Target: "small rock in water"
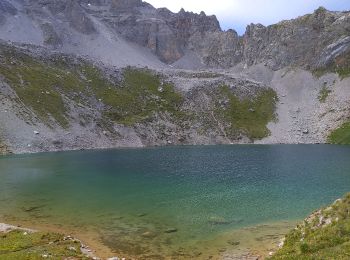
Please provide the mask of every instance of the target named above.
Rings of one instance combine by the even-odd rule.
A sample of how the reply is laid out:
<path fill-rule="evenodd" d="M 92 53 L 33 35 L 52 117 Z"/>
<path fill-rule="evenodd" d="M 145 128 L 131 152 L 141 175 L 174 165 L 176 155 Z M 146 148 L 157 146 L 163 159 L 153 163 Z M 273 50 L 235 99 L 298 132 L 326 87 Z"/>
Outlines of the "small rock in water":
<path fill-rule="evenodd" d="M 179 231 L 175 228 L 170 228 L 166 230 L 165 229 L 165 233 L 173 233 Z"/>
<path fill-rule="evenodd" d="M 229 221 L 222 217 L 210 217 L 209 221 L 208 222 L 209 224 L 216 225 L 226 225 L 232 223 L 232 221 Z"/>
<path fill-rule="evenodd" d="M 143 217 L 147 215 L 146 213 L 141 213 L 136 216 L 140 217 Z"/>
<path fill-rule="evenodd" d="M 40 133 L 37 131 L 33 131 L 35 135 L 39 135 Z"/>

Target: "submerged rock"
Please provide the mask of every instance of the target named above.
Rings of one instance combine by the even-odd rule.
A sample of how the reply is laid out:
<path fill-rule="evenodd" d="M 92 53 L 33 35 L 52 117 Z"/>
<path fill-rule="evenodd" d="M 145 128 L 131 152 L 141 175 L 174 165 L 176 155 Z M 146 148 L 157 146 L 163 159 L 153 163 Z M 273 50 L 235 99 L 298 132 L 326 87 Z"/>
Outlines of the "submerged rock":
<path fill-rule="evenodd" d="M 164 231 L 166 233 L 174 233 L 178 231 L 178 229 L 176 228 L 170 228 Z"/>
<path fill-rule="evenodd" d="M 208 222 L 209 224 L 214 225 L 226 225 L 232 223 L 232 221 L 229 221 L 222 217 L 210 217 L 209 221 Z"/>
<path fill-rule="evenodd" d="M 157 234 L 153 232 L 149 231 L 147 231 L 141 234 L 141 236 L 145 238 L 153 238 L 157 236 Z"/>

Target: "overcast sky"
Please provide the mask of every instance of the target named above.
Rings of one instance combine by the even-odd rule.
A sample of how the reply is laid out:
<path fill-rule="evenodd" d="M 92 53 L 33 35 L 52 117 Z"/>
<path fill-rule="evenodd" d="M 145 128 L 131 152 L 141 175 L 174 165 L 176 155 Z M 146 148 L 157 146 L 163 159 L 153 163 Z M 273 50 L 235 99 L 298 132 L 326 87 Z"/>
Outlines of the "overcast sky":
<path fill-rule="evenodd" d="M 285 19 L 291 19 L 312 12 L 320 6 L 324 6 L 329 10 L 334 10 L 339 11 L 350 10 L 350 0 L 214 0 L 144 0 L 157 7 L 166 7 L 174 12 L 178 12 L 182 7 L 187 11 L 192 11 L 198 13 L 203 10 L 207 15 L 215 14 L 220 22 L 222 29 L 226 30 L 232 28 L 236 30 L 239 34 L 243 34 L 247 25 L 251 23 L 260 23 L 264 25 L 269 25 Z"/>

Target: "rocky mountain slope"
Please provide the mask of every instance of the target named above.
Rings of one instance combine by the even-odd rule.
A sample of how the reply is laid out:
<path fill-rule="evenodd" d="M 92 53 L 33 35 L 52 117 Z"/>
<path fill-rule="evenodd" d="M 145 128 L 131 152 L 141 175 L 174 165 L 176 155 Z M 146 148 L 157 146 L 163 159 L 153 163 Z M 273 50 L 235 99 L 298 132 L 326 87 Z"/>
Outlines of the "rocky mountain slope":
<path fill-rule="evenodd" d="M 274 111 L 277 97 L 274 91 L 265 85 L 248 80 L 225 75 L 203 72 L 191 73 L 173 71 L 166 73 L 132 67 L 121 69 L 111 69 L 100 64 L 73 56 L 51 55 L 43 49 L 29 51 L 27 47 L 22 49 L 4 44 L 0 46 L 1 102 L 0 122 L 2 122 L 0 130 L 4 139 L 13 152 L 18 152 L 88 148 L 101 148 L 127 146 L 135 147 L 174 144 L 207 144 L 247 142 L 268 136 L 267 123 L 275 118 Z M 182 81 L 186 81 L 186 89 L 183 88 Z"/>
<path fill-rule="evenodd" d="M 30 152 L 86 148 L 131 147 L 178 144 L 259 143 L 323 143 L 328 141 L 346 144 L 350 111 L 350 63 L 350 12 L 330 12 L 320 7 L 314 13 L 266 27 L 258 24 L 249 25 L 244 35 L 240 37 L 234 30 L 222 31 L 216 17 L 186 12 L 173 13 L 164 8 L 157 9 L 139 0 L 49 0 L 3 0 L 0 4 L 0 101 L 0 152 Z"/>

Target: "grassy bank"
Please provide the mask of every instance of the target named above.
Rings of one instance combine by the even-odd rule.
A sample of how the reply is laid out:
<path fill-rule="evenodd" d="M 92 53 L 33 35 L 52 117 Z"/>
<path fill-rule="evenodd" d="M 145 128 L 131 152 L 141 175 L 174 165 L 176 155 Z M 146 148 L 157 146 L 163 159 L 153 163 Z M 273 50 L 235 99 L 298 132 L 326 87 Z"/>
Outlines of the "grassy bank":
<path fill-rule="evenodd" d="M 21 230 L 14 230 L 7 233 L 0 233 L 0 259 L 7 260 L 17 260 L 22 259 L 31 260 L 46 259 L 44 258 L 53 259 L 91 259 L 82 253 L 80 249 L 81 243 L 75 239 L 66 238 L 62 235 L 54 233 L 33 232 L 28 232 Z"/>
<path fill-rule="evenodd" d="M 320 210 L 314 213 L 287 235 L 283 246 L 270 260 L 285 259 L 350 259 L 350 193 L 342 199 L 337 201 L 329 207 Z"/>

